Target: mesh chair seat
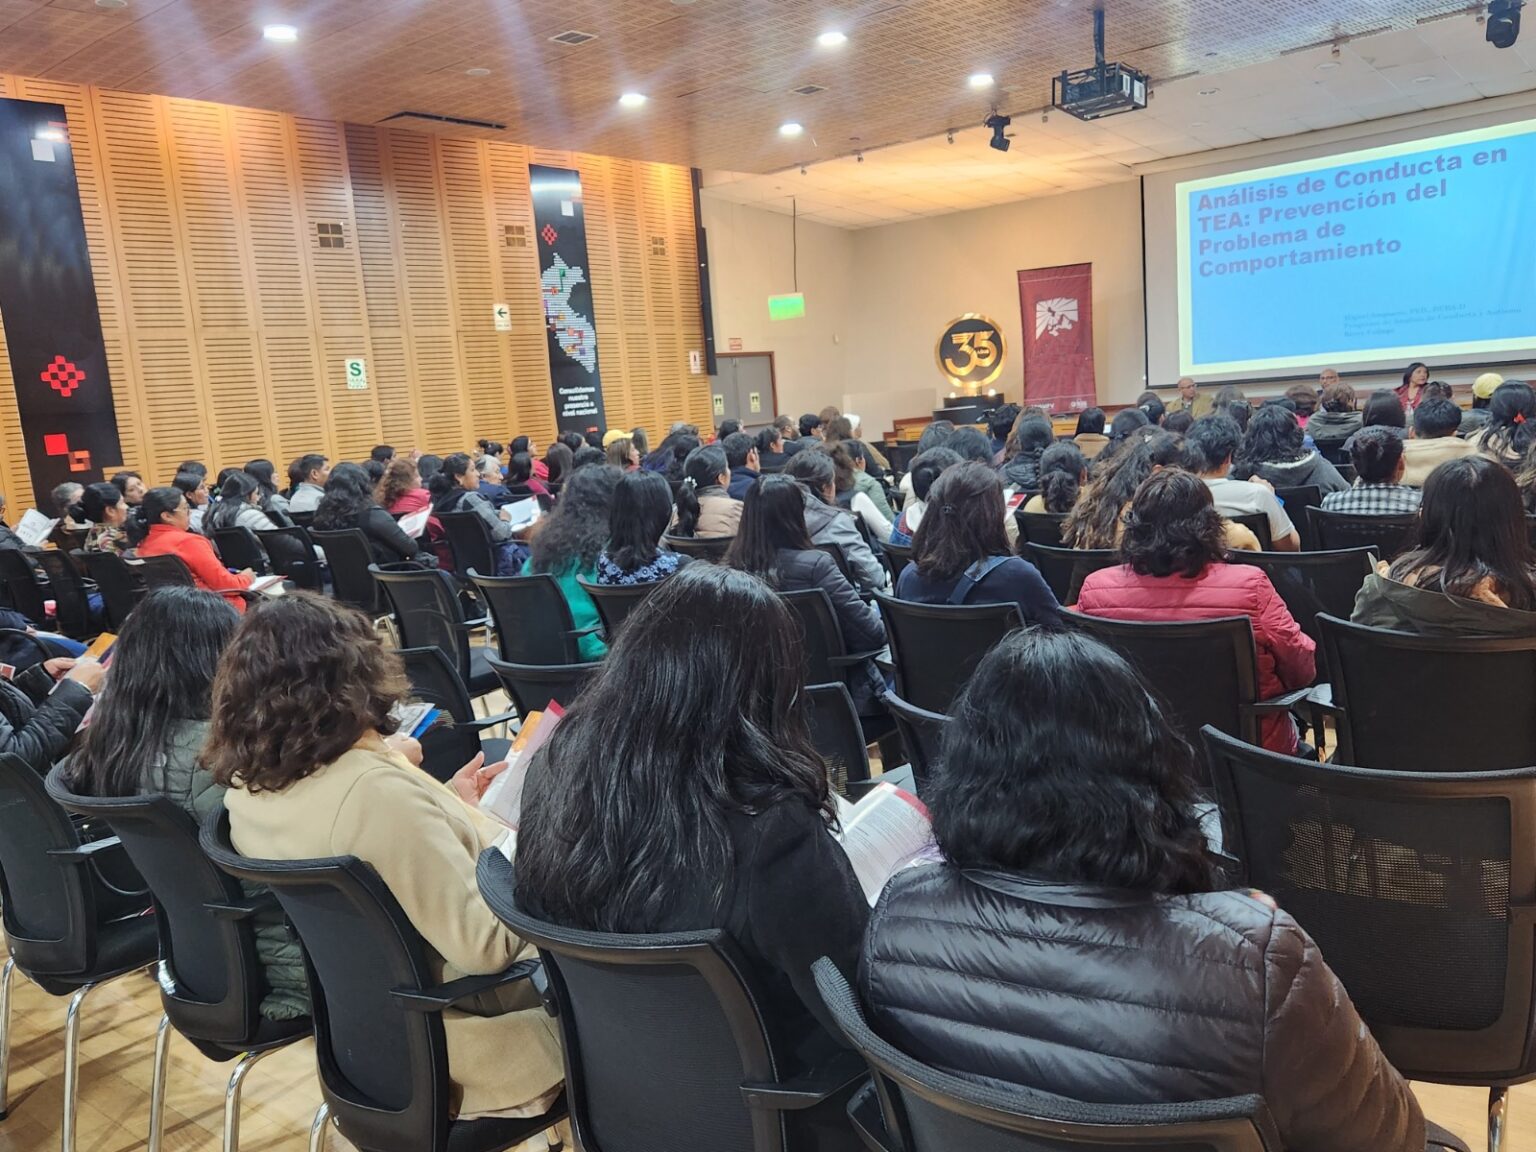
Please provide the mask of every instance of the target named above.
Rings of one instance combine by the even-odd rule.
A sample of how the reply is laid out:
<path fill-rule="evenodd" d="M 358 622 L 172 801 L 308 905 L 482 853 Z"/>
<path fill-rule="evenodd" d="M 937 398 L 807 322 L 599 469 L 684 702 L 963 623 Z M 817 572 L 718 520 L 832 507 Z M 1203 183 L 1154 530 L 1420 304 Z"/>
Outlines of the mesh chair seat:
<path fill-rule="evenodd" d="M 1417 515 L 1385 516 L 1370 516 L 1328 511 L 1318 507 L 1306 508 L 1317 548 L 1331 551 L 1374 546 L 1382 559 L 1391 561 L 1411 545 L 1417 531 L 1419 521 Z"/>
<path fill-rule="evenodd" d="M 368 571 L 390 604 L 402 645 L 408 648 L 435 647 L 443 653 L 463 682 L 471 697 L 480 697 L 496 689 L 496 678 L 486 663 L 488 653 L 484 646 L 471 642 L 470 634 L 481 622 L 467 619 L 453 577 L 446 572 L 406 565 L 390 571 L 372 564 Z"/>
<path fill-rule="evenodd" d="M 1337 551 L 1320 551 L 1285 553 L 1235 551 L 1229 554 L 1230 562 L 1257 567 L 1263 570 L 1301 629 L 1318 644 L 1318 681 L 1329 680 L 1317 617 L 1321 613 L 1348 618 L 1360 588 L 1374 569 L 1377 555 L 1372 547 Z"/>
<path fill-rule="evenodd" d="M 1082 583 L 1093 571 L 1116 566 L 1119 562 L 1118 553 L 1113 549 L 1081 549 L 1055 548 L 1030 542 L 1020 551 L 1038 569 L 1060 604 L 1068 606 L 1076 603 Z"/>
<path fill-rule="evenodd" d="M 1022 625 L 1016 604 L 934 605 L 903 601 L 878 592 L 874 595 L 884 621 L 894 663 L 897 693 L 904 699 L 932 712 L 945 712 L 956 694 L 969 680 L 980 660 L 1009 632 Z"/>
<path fill-rule="evenodd" d="M 377 567 L 368 539 L 358 528 L 329 531 L 308 529 L 301 521 L 299 526 L 308 530 L 312 541 L 321 548 L 330 571 L 335 598 L 363 612 L 373 620 L 384 614 L 382 594 L 371 570 Z"/>
<path fill-rule="evenodd" d="M 663 543 L 672 550 L 702 561 L 717 563 L 723 560 L 734 540 L 734 536 L 728 537 L 684 537 L 668 534 L 663 536 Z"/>
<path fill-rule="evenodd" d="M 270 559 L 273 570 L 283 575 L 303 589 L 318 592 L 324 591 L 323 566 L 316 553 L 314 544 L 306 530 L 298 526 L 286 526 L 257 532 L 257 538 Z"/>
<path fill-rule="evenodd" d="M 944 730 L 950 719 L 947 715 L 920 708 L 902 699 L 893 692 L 885 692 L 883 700 L 894 721 L 903 742 L 913 773 L 915 788 L 920 796 L 927 780 L 931 779 L 939 764 Z"/>
<path fill-rule="evenodd" d="M 1018 538 L 1021 544 L 1019 551 L 1023 551 L 1022 544 L 1035 543 L 1051 547 L 1062 547 L 1062 527 L 1066 518 L 1066 514 L 1027 512 L 1021 507 L 1013 512 L 1018 530 Z"/>
<path fill-rule="evenodd" d="M 569 606 L 555 578 L 547 574 L 512 577 L 493 577 L 471 572 L 469 576 L 486 605 L 495 626 L 499 658 L 513 663 L 563 665 L 580 663 L 577 633 Z"/>
<path fill-rule="evenodd" d="M 489 529 L 479 514 L 471 511 L 445 513 L 438 515 L 454 557 L 454 571 L 461 576 L 471 571 L 496 573 L 497 564 Z"/>

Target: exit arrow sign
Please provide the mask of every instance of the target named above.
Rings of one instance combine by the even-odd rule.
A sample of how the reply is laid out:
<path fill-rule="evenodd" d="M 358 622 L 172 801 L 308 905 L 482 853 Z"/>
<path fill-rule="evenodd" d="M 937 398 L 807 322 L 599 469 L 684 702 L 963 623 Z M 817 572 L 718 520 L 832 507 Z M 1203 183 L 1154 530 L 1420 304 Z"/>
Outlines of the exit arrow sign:
<path fill-rule="evenodd" d="M 512 324 L 509 306 L 504 303 L 493 304 L 493 320 L 496 331 L 512 331 Z"/>

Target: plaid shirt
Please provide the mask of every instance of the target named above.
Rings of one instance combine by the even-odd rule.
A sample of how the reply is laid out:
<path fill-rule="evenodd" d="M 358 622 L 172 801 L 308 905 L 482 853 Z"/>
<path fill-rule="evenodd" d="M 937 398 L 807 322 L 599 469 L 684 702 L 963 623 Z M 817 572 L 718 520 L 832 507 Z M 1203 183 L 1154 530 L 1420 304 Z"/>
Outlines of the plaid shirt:
<path fill-rule="evenodd" d="M 1371 484 L 1357 483 L 1355 487 L 1327 495 L 1322 501 L 1322 508 L 1327 511 L 1366 516 L 1398 516 L 1415 514 L 1419 510 L 1421 495 L 1419 490 L 1396 484 Z"/>

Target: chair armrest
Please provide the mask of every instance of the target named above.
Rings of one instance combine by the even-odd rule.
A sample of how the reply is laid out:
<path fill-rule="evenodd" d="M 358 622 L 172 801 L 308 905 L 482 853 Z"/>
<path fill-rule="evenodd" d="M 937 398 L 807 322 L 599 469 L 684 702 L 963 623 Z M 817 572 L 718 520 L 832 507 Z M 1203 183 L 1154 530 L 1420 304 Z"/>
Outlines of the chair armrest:
<path fill-rule="evenodd" d="M 850 1051 L 838 1052 L 827 1064 L 792 1079 L 776 1083 L 742 1084 L 741 1090 L 748 1107 L 781 1111 L 799 1111 L 813 1107 L 841 1092 L 869 1075 L 868 1067 L 858 1054 Z"/>
<path fill-rule="evenodd" d="M 872 1152 L 900 1152 L 900 1145 L 892 1139 L 886 1128 L 877 1094 L 871 1086 L 858 1092 L 848 1105 L 848 1116 L 851 1124 L 865 1148 Z"/>
<path fill-rule="evenodd" d="M 836 668 L 856 667 L 868 660 L 874 660 L 884 649 L 856 653 L 851 653 L 841 657 L 829 657 L 828 662 L 829 666 Z"/>
<path fill-rule="evenodd" d="M 520 719 L 519 714 L 513 711 L 508 711 L 493 716 L 478 718 L 464 722 L 456 722 L 453 726 L 460 729 L 471 731 L 481 731 L 507 723 L 514 722 Z"/>
<path fill-rule="evenodd" d="M 1294 705 L 1308 699 L 1311 695 L 1313 689 L 1309 686 L 1245 706 L 1246 710 L 1258 716 L 1277 714 L 1289 711 Z"/>
<path fill-rule="evenodd" d="M 469 633 L 489 626 L 489 616 L 480 616 L 473 618 L 454 622 L 455 627 L 459 632 Z"/>
<path fill-rule="evenodd" d="M 250 918 L 259 912 L 280 907 L 276 897 L 269 890 L 255 897 L 233 902 L 205 902 L 203 907 L 217 919 L 238 921 Z"/>
<path fill-rule="evenodd" d="M 85 863 L 101 852 L 122 847 L 120 839 L 116 835 L 85 843 L 73 848 L 47 850 L 48 856 L 74 863 Z"/>
<path fill-rule="evenodd" d="M 574 637 L 579 637 L 600 632 L 603 629 L 601 623 L 591 627 L 580 629 L 572 629 L 564 634 Z"/>
<path fill-rule="evenodd" d="M 393 988 L 390 994 L 401 1008 L 408 1011 L 427 1012 L 440 1012 L 478 995 L 531 977 L 540 966 L 538 960 L 525 960 L 513 965 L 504 971 L 488 975 L 466 977 L 430 988 Z"/>

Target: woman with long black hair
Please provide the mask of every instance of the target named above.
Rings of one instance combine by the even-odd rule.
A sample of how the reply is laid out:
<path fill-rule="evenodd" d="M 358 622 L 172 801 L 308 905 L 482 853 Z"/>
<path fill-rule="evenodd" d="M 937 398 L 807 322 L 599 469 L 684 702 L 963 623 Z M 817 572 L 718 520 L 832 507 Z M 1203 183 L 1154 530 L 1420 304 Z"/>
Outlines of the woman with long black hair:
<path fill-rule="evenodd" d="M 1322 496 L 1347 489 L 1349 485 L 1335 468 L 1316 451 L 1305 446 L 1305 433 L 1295 414 L 1280 405 L 1265 405 L 1255 412 L 1234 458 L 1231 474 L 1235 479 L 1248 480 L 1256 476 L 1278 488 L 1316 486 Z"/>
<path fill-rule="evenodd" d="M 367 472 L 357 464 L 345 462 L 335 465 L 325 484 L 324 494 L 316 510 L 312 526 L 316 530 L 329 531 L 359 529 L 368 540 L 375 562 L 385 564 L 412 561 L 427 567 L 436 567 L 436 557 L 429 552 L 423 552 L 417 542 L 403 531 L 393 517 L 378 504 L 374 496 L 375 486 Z"/>
<path fill-rule="evenodd" d="M 600 624 L 597 608 L 579 581 L 595 582 L 597 561 L 608 541 L 612 500 L 621 475 L 618 469 L 606 464 L 594 464 L 571 473 L 555 509 L 533 536 L 531 551 L 522 574 L 548 574 L 556 580 L 570 608 L 576 630 L 586 630 L 577 644 L 582 661 L 595 661 L 605 656 L 607 645 L 596 630 Z"/>
<path fill-rule="evenodd" d="M 660 542 L 673 516 L 669 486 L 658 474 L 630 470 L 620 477 L 614 489 L 609 517 L 607 543 L 596 559 L 596 583 L 606 585 L 631 585 L 653 583 L 666 578 L 688 563 L 690 558 L 664 548 Z"/>
<path fill-rule="evenodd" d="M 1481 453 L 1503 464 L 1511 470 L 1518 469 L 1527 451 L 1536 440 L 1536 391 L 1523 381 L 1506 381 L 1495 390 L 1489 404 L 1487 425 L 1470 439 Z"/>
<path fill-rule="evenodd" d="M 454 453 L 442 460 L 440 467 L 426 480 L 434 516 L 438 517 L 455 512 L 473 512 L 484 522 L 489 533 L 496 559 L 496 576 L 515 576 L 526 559 L 528 551 L 516 542 L 512 525 L 478 492 L 481 476 L 466 453 Z"/>
<path fill-rule="evenodd" d="M 215 529 L 243 527 L 255 532 L 275 530 L 278 526 L 261 508 L 263 491 L 257 478 L 242 470 L 232 470 L 219 488 L 219 498 L 205 519 L 209 535 Z"/>

